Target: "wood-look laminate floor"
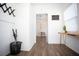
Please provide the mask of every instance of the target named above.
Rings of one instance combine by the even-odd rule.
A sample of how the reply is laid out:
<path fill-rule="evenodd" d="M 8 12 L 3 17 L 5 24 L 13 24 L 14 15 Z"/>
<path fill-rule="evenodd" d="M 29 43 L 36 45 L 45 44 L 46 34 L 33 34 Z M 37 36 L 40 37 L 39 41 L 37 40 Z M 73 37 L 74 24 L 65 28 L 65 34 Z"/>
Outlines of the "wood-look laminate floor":
<path fill-rule="evenodd" d="M 61 44 L 47 44 L 46 39 L 46 37 L 37 37 L 37 41 L 35 45 L 33 47 L 29 52 L 25 51 L 23 51 L 16 55 L 19 56 L 78 56 L 79 54 L 78 54 L 63 44 L 59 45 Z"/>

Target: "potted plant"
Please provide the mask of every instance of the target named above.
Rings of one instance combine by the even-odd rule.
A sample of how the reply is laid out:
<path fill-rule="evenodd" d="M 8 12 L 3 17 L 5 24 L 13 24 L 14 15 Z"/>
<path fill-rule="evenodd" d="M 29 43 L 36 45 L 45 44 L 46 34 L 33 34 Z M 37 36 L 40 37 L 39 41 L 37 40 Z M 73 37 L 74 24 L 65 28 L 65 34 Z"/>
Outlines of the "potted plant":
<path fill-rule="evenodd" d="M 12 29 L 13 33 L 13 36 L 15 40 L 16 43 L 17 40 L 17 29 L 13 30 L 15 29 Z"/>
<path fill-rule="evenodd" d="M 21 43 L 23 42 L 17 41 L 17 29 L 12 29 L 14 40 L 15 38 L 15 41 L 10 43 L 10 51 L 12 55 L 14 55 L 18 54 L 21 50 Z"/>
<path fill-rule="evenodd" d="M 63 27 L 64 32 L 67 33 L 67 30 L 65 24 Z"/>

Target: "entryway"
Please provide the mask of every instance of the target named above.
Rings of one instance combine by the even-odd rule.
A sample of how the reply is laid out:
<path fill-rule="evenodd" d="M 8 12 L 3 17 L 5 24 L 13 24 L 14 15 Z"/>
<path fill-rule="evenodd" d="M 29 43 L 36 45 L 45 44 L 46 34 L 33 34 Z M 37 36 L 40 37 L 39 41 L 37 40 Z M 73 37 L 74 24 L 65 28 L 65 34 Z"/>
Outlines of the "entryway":
<path fill-rule="evenodd" d="M 36 42 L 37 42 L 41 39 L 38 38 L 40 38 L 45 41 L 47 42 L 48 32 L 48 14 L 36 14 L 36 38 L 37 38 Z M 47 39 L 42 39 L 45 38 Z"/>

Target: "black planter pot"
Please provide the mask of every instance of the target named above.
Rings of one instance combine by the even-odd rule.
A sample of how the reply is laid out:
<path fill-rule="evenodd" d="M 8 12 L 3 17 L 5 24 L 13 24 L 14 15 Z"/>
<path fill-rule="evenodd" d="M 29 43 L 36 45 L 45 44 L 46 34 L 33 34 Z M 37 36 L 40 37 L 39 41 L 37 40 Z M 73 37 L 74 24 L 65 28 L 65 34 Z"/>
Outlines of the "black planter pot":
<path fill-rule="evenodd" d="M 10 52 L 13 56 L 14 55 L 18 54 L 21 50 L 21 46 L 22 42 L 18 41 L 14 42 L 13 41 L 10 45 Z"/>

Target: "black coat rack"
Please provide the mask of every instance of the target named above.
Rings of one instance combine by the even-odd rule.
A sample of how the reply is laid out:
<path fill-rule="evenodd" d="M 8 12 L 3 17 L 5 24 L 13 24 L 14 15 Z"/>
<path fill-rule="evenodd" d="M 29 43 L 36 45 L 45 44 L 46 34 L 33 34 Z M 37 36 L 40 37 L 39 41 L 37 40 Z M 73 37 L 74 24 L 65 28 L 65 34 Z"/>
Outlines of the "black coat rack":
<path fill-rule="evenodd" d="M 5 14 L 7 12 L 8 12 L 10 16 L 11 14 L 15 17 L 14 13 L 15 9 L 13 9 L 13 11 L 11 6 L 9 7 L 8 8 L 6 3 L 0 3 L 0 6 Z M 5 6 L 5 10 L 4 8 Z M 10 11 L 11 11 L 11 12 L 10 13 Z"/>

